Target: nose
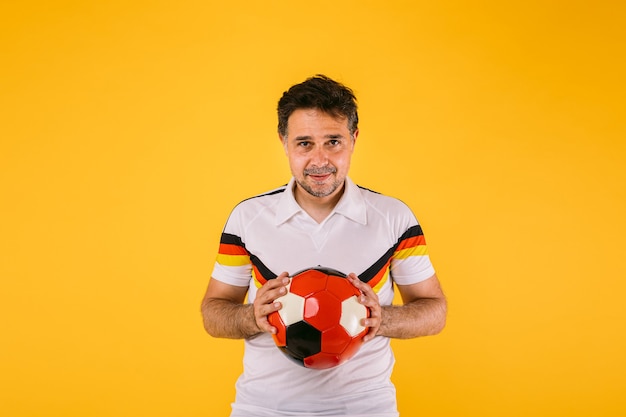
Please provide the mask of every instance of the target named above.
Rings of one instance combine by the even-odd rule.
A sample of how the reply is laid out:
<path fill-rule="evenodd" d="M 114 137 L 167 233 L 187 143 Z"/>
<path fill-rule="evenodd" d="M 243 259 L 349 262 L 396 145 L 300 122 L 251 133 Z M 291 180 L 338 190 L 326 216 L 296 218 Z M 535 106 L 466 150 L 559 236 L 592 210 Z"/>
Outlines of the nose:
<path fill-rule="evenodd" d="M 323 146 L 317 146 L 313 151 L 311 155 L 311 163 L 313 166 L 320 167 L 326 166 L 328 163 L 328 156 L 327 152 L 324 148 Z"/>

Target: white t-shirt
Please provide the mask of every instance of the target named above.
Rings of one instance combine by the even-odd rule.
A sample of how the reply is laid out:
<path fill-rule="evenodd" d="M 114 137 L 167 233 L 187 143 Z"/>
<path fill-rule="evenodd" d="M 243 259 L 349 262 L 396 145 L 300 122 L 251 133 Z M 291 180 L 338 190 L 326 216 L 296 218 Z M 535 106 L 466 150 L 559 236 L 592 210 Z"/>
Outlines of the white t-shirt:
<path fill-rule="evenodd" d="M 415 284 L 434 275 L 421 228 L 411 210 L 401 201 L 357 186 L 347 177 L 345 191 L 337 205 L 328 217 L 319 224 L 300 208 L 293 195 L 294 180 L 271 192 L 248 199 L 236 206 L 226 223 L 212 277 L 227 284 L 249 287 L 248 302 L 253 302 L 257 290 L 263 283 L 284 271 L 294 274 L 302 270 L 319 266 L 335 269 L 345 274 L 354 273 L 374 288 L 382 305 L 391 305 L 393 298 L 393 282 L 402 285 Z M 355 356 L 340 366 L 324 370 L 308 369 L 295 364 L 281 353 L 268 333 L 245 340 L 244 370 L 236 385 L 237 391 L 232 416 L 358 416 L 362 415 L 386 417 L 397 416 L 395 389 L 390 379 L 394 361 L 388 338 L 378 337 L 363 345 Z"/>

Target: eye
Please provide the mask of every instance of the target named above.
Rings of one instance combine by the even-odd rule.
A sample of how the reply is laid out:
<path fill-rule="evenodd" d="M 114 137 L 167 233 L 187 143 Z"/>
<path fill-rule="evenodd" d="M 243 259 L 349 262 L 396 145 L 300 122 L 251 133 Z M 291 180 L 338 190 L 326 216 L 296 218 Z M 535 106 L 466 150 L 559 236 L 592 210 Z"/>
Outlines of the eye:
<path fill-rule="evenodd" d="M 299 141 L 298 143 L 297 141 L 297 146 L 300 147 L 304 148 L 309 147 L 311 143 L 308 141 Z"/>

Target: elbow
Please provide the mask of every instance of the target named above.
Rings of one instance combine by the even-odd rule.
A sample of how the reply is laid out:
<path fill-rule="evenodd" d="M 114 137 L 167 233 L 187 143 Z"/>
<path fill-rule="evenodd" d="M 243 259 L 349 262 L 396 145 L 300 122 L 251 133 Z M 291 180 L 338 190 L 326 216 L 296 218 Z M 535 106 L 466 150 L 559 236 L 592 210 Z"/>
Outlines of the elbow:
<path fill-rule="evenodd" d="M 211 324 L 203 315 L 203 326 L 206 332 L 209 336 L 216 337 L 220 337 Z"/>
<path fill-rule="evenodd" d="M 432 335 L 436 335 L 441 333 L 445 328 L 446 324 L 446 318 L 445 316 L 434 326 L 433 330 Z"/>
<path fill-rule="evenodd" d="M 205 315 L 203 313 L 203 325 L 205 330 L 208 335 L 214 338 L 225 338 L 229 336 L 223 332 L 220 328 L 211 321 L 207 319 Z"/>
<path fill-rule="evenodd" d="M 444 297 L 440 302 L 439 308 L 437 310 L 436 314 L 436 318 L 433 322 L 430 335 L 436 335 L 442 332 L 446 326 L 447 320 L 447 303 Z"/>
<path fill-rule="evenodd" d="M 205 330 L 210 336 L 214 337 L 218 337 L 222 336 L 218 332 L 216 327 L 211 319 L 209 304 L 210 304 L 208 300 L 203 300 L 201 307 L 201 312 L 203 324 Z"/>

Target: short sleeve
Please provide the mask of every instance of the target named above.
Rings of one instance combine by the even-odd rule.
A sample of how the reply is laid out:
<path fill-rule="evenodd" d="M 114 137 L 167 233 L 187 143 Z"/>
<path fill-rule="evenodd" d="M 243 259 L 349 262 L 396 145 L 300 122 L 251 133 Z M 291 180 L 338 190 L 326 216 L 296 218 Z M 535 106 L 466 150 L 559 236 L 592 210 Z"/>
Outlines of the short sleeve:
<path fill-rule="evenodd" d="M 249 286 L 252 273 L 252 265 L 250 259 L 250 255 L 246 249 L 242 235 L 242 228 L 238 227 L 242 222 L 238 221 L 239 212 L 237 206 L 231 214 L 226 224 L 223 232 L 221 236 L 218 252 L 212 273 L 212 277 L 217 280 L 231 285 L 243 287 Z"/>
<path fill-rule="evenodd" d="M 415 224 L 409 227 L 400 237 L 397 245 L 391 259 L 390 267 L 390 271 L 393 281 L 400 285 L 408 285 L 417 283 L 425 280 L 436 274 L 428 253 L 428 249 L 422 229 L 416 219 Z"/>

